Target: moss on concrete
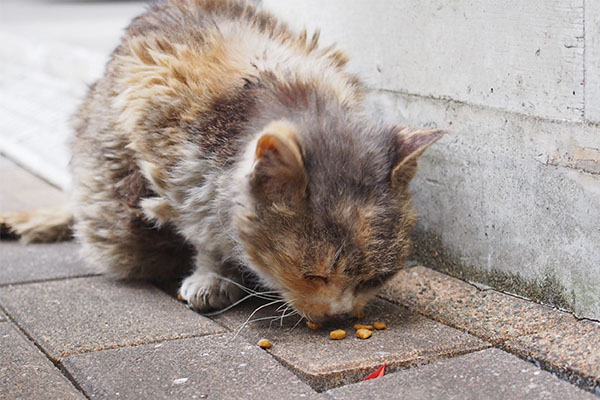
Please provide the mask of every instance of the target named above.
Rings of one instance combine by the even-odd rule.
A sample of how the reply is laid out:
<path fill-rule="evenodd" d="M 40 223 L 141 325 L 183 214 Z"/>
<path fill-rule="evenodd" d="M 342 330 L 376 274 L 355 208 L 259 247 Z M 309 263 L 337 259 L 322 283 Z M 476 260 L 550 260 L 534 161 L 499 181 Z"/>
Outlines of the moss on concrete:
<path fill-rule="evenodd" d="M 574 312 L 574 303 L 572 296 L 568 296 L 567 291 L 560 283 L 552 270 L 546 270 L 542 280 L 528 280 L 516 274 L 495 270 L 487 270 L 462 263 L 456 255 L 451 253 L 437 236 L 417 229 L 413 233 L 413 258 L 425 266 L 448 274 L 466 281 L 486 284 L 497 290 L 525 297 L 537 302 L 557 307 L 564 310 Z"/>

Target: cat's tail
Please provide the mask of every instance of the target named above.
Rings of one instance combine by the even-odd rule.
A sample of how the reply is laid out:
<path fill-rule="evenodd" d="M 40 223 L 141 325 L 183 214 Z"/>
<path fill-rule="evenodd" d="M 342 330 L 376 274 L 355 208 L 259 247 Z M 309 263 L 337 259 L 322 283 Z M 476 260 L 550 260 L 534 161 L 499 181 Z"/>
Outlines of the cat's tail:
<path fill-rule="evenodd" d="M 70 203 L 65 205 L 43 208 L 31 211 L 20 211 L 3 214 L 0 214 L 0 239 L 12 239 L 17 238 L 26 243 L 33 243 L 54 242 L 68 240 L 73 237 L 73 211 Z"/>

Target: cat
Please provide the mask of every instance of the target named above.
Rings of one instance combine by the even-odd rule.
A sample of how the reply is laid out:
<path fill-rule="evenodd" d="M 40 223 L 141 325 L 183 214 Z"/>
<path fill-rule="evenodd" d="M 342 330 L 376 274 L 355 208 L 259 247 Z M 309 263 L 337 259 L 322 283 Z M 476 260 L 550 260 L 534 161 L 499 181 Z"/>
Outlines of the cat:
<path fill-rule="evenodd" d="M 162 281 L 187 273 L 179 288 L 179 296 L 200 312 L 224 308 L 241 298 L 243 275 L 251 272 L 269 289 L 277 290 L 303 317 L 316 321 L 347 314 L 359 315 L 370 298 L 402 268 L 411 248 L 409 233 L 416 221 L 408 186 L 416 171 L 418 157 L 443 135 L 443 131 L 414 129 L 382 124 L 369 114 L 366 105 L 367 90 L 359 78 L 346 70 L 347 57 L 334 47 L 320 47 L 317 34 L 296 33 L 272 15 L 249 2 L 234 0 L 169 0 L 156 3 L 132 21 L 106 67 L 104 76 L 94 84 L 73 119 L 75 134 L 72 145 L 73 202 L 69 212 L 62 211 L 62 222 L 30 224 L 35 213 L 4 217 L 3 224 L 27 240 L 50 240 L 74 220 L 74 233 L 82 244 L 83 258 L 115 277 Z"/>

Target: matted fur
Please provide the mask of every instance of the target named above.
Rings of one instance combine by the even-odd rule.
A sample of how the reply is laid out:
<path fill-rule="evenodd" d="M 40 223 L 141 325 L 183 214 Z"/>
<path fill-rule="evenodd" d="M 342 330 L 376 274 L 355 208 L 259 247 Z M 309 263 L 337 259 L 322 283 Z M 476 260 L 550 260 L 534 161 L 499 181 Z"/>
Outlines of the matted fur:
<path fill-rule="evenodd" d="M 267 285 L 279 291 L 300 312 L 311 320 L 360 310 L 377 289 L 401 268 L 410 250 L 409 232 L 415 220 L 407 185 L 415 173 L 417 157 L 442 135 L 439 131 L 424 131 L 378 125 L 364 111 L 364 88 L 359 79 L 345 70 L 346 57 L 333 47 L 320 48 L 317 35 L 292 32 L 287 26 L 252 4 L 235 0 L 175 0 L 159 2 L 132 22 L 107 65 L 104 77 L 93 86 L 74 119 L 73 161 L 75 233 L 83 244 L 84 258 L 119 278 L 169 279 L 193 265 L 194 272 L 184 280 L 179 293 L 198 310 L 227 306 L 242 293 L 222 277 L 240 281 L 243 268 L 253 272 Z"/>

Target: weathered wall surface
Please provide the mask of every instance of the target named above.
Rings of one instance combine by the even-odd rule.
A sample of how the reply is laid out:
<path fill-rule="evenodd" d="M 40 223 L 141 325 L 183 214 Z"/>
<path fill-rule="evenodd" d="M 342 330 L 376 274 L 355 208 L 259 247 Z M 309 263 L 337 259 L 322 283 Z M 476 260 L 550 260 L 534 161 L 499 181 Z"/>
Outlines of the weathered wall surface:
<path fill-rule="evenodd" d="M 452 132 L 424 155 L 413 189 L 419 214 L 417 255 L 428 264 L 465 278 L 569 309 L 582 316 L 600 319 L 600 124 L 600 2 L 593 0 L 549 0 L 482 2 L 460 0 L 391 2 L 386 0 L 321 1 L 263 0 L 262 4 L 297 27 L 321 28 L 323 44 L 335 42 L 353 57 L 351 68 L 360 73 L 374 90 L 373 106 L 383 118 L 414 126 L 438 126 Z"/>

